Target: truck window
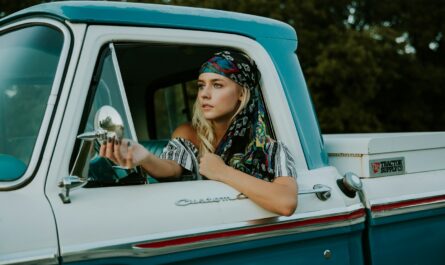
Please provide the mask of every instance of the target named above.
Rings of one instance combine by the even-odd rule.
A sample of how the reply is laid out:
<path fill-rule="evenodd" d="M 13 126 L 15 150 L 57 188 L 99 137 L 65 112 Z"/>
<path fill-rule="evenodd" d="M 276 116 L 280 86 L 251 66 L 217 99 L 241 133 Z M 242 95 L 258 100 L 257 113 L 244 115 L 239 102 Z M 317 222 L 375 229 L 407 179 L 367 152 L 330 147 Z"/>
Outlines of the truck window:
<path fill-rule="evenodd" d="M 63 33 L 51 27 L 40 25 L 35 25 L 0 34 L 0 164 L 3 172 L 0 176 L 0 181 L 12 181 L 20 178 L 29 164 L 48 102 L 64 41 Z"/>
<path fill-rule="evenodd" d="M 162 153 L 163 148 L 171 137 L 172 132 L 180 125 L 186 122 L 191 122 L 193 105 L 196 99 L 197 91 L 196 81 L 201 64 L 217 51 L 224 49 L 224 47 L 215 47 L 195 46 L 123 43 L 114 43 L 113 45 L 117 59 L 118 66 L 113 65 L 111 58 L 106 51 L 98 65 L 99 78 L 93 82 L 91 91 L 96 91 L 88 111 L 88 119 L 83 131 L 92 131 L 94 116 L 97 110 L 104 105 L 110 105 L 115 107 L 124 119 L 125 131 L 125 138 L 136 139 L 150 151 L 158 156 Z M 112 162 L 97 157 L 98 151 L 98 144 L 96 144 L 93 159 L 95 163 L 102 165 L 97 170 L 90 168 L 89 177 L 94 179 L 103 178 L 120 179 L 119 174 L 112 170 Z M 125 97 L 119 90 L 119 86 L 116 77 L 116 73 L 122 77 Z M 177 179 L 164 178 L 160 181 L 188 180 L 192 178 L 188 175 Z M 130 112 L 126 114 L 124 106 L 127 99 Z M 134 137 L 128 127 L 133 125 L 136 135 Z M 148 182 L 158 182 L 152 179 L 148 176 Z M 132 124 L 128 121 L 131 115 Z M 101 159 L 100 164 L 95 160 Z M 270 124 L 268 129 L 271 133 Z"/>

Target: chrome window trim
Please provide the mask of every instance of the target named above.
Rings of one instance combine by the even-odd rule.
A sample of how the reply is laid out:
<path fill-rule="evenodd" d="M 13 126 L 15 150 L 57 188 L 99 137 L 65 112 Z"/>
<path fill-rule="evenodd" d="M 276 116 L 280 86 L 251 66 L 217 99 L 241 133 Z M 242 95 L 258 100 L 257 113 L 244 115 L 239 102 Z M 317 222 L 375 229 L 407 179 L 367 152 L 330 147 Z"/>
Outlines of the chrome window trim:
<path fill-rule="evenodd" d="M 33 18 L 20 21 L 15 23 L 9 24 L 4 27 L 0 28 L 0 32 L 6 31 L 15 28 L 22 28 L 27 26 L 40 25 L 44 25 L 56 28 L 61 31 L 64 37 L 64 40 L 52 87 L 48 98 L 47 105 L 38 134 L 33 150 L 30 161 L 24 174 L 19 178 L 17 180 L 11 181 L 0 182 L 0 191 L 5 190 L 10 190 L 18 188 L 26 182 L 31 179 L 36 170 L 36 167 L 43 154 L 42 149 L 44 145 L 52 115 L 54 111 L 58 95 L 64 75 L 65 69 L 71 46 L 71 34 L 67 26 L 60 22 L 55 20 L 43 18 Z"/>
<path fill-rule="evenodd" d="M 231 224 L 220 225 L 212 227 L 191 229 L 178 231 L 155 234 L 128 239 L 124 242 L 113 242 L 94 244 L 90 244 L 82 250 L 64 252 L 64 262 L 74 262 L 79 260 L 118 257 L 147 257 L 198 249 L 255 240 L 294 234 L 299 234 L 309 232 L 318 231 L 349 226 L 365 222 L 365 213 L 363 205 L 357 204 L 348 207 L 332 209 L 314 212 L 298 214 L 288 217 L 275 217 Z M 347 216 L 353 214 L 358 215 L 344 220 L 325 222 L 299 226 L 292 228 L 242 235 L 233 236 L 225 238 L 212 239 L 189 243 L 170 246 L 151 248 L 140 248 L 135 245 L 141 244 L 159 242 L 197 236 L 204 236 L 210 234 L 247 229 L 281 225 L 288 223 L 299 222 L 336 217 Z"/>
<path fill-rule="evenodd" d="M 137 143 L 137 136 L 133 121 L 128 102 L 120 69 L 119 64 L 114 46 L 114 44 L 110 42 L 109 47 L 111 51 L 112 60 L 115 71 L 115 75 L 118 83 L 119 89 L 120 94 L 122 98 L 125 114 L 126 118 L 128 119 L 129 129 L 132 135 L 132 140 L 136 141 Z"/>

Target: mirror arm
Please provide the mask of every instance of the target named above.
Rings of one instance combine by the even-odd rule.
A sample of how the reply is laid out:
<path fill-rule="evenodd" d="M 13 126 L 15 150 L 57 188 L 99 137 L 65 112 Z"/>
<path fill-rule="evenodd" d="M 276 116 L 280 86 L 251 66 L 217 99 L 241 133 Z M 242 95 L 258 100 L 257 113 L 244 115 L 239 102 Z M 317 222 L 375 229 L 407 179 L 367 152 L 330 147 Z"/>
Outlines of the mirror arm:
<path fill-rule="evenodd" d="M 82 140 L 80 149 L 75 161 L 72 169 L 70 175 L 62 178 L 58 185 L 62 190 L 62 192 L 58 194 L 64 204 L 71 202 L 70 195 L 70 190 L 82 187 L 88 183 L 88 176 L 86 175 L 87 169 L 89 165 L 88 161 L 89 161 L 94 143 L 94 141 Z"/>

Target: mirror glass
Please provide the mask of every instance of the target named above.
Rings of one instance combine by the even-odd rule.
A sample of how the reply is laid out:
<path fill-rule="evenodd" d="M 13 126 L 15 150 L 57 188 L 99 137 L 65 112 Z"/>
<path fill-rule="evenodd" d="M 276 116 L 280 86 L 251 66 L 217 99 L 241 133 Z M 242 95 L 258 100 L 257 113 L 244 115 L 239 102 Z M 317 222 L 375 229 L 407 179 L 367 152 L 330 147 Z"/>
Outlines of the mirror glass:
<path fill-rule="evenodd" d="M 95 131 L 103 131 L 107 133 L 103 136 L 110 137 L 115 137 L 119 139 L 122 139 L 124 135 L 124 128 L 123 121 L 117 110 L 110 106 L 106 105 L 100 108 L 97 112 L 95 118 L 94 125 Z"/>

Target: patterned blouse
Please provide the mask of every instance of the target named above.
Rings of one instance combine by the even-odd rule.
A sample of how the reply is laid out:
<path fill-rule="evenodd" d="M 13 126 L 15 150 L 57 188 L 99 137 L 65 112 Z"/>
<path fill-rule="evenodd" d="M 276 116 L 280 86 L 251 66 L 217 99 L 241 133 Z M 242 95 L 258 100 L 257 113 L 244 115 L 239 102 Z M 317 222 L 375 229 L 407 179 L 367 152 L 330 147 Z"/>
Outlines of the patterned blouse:
<path fill-rule="evenodd" d="M 160 156 L 161 159 L 171 160 L 176 162 L 185 169 L 191 172 L 199 179 L 204 179 L 199 173 L 198 150 L 194 145 L 194 144 L 187 140 L 182 138 L 176 138 L 170 140 Z M 269 155 L 275 147 L 276 149 L 274 161 L 274 176 L 273 180 L 264 176 L 263 180 L 271 182 L 276 178 L 282 176 L 290 176 L 296 179 L 297 175 L 294 158 L 285 144 L 278 141 L 274 141 L 266 144 L 265 150 Z"/>

